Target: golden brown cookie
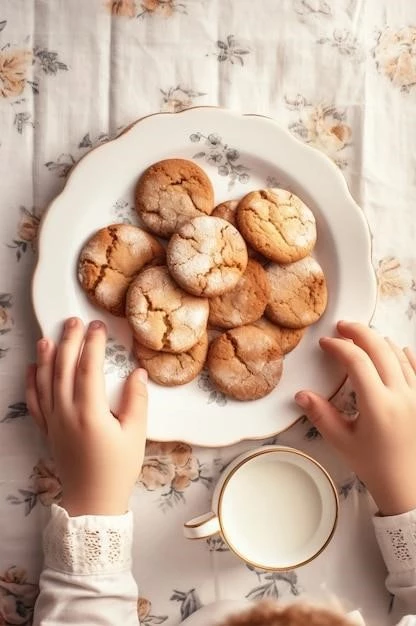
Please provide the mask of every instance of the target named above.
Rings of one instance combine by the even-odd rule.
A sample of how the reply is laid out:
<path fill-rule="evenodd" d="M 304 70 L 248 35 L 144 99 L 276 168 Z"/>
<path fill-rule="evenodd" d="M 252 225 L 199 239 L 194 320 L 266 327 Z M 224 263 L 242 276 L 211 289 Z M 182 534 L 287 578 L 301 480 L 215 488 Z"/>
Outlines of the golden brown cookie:
<path fill-rule="evenodd" d="M 296 329 L 280 326 L 271 322 L 266 317 L 262 317 L 253 323 L 254 326 L 272 334 L 272 335 L 277 341 L 283 354 L 287 354 L 293 350 L 298 345 L 305 333 L 306 329 L 304 328 Z"/>
<path fill-rule="evenodd" d="M 297 196 L 283 189 L 272 188 L 252 192 L 248 194 L 240 201 L 237 211 L 237 221 L 239 230 L 248 243 L 256 250 L 268 258 L 279 263 L 288 263 L 296 261 L 308 255 L 314 247 L 316 240 L 316 223 L 312 212 Z"/>
<path fill-rule="evenodd" d="M 234 289 L 222 295 L 210 299 L 210 306 L 209 323 L 216 327 L 225 328 L 232 328 L 252 323 L 259 319 L 263 314 L 268 301 L 269 289 L 267 277 L 264 268 L 257 262 L 250 259 L 245 272 L 241 277 Z"/>
<path fill-rule="evenodd" d="M 268 394 L 275 388 L 281 377 L 283 365 L 282 353 L 276 340 L 268 333 L 252 325 L 238 327 L 228 331 L 213 341 L 208 352 L 207 365 L 211 378 L 219 389 L 227 395 L 239 400 L 255 400 Z"/>
<path fill-rule="evenodd" d="M 246 245 L 238 230 L 225 220 L 215 217 L 204 216 L 195 218 L 184 224 L 180 228 L 172 237 L 169 243 L 167 251 L 167 261 L 169 269 L 173 277 L 183 289 L 194 295 L 211 297 L 222 294 L 233 289 L 246 269 L 248 258 Z"/>
<path fill-rule="evenodd" d="M 78 263 L 78 280 L 92 302 L 116 315 L 125 316 L 125 301 L 127 290 L 134 276 L 146 265 L 157 265 L 165 263 L 165 251 L 163 247 L 153 236 L 139 228 L 126 224 L 114 224 L 100 230 L 92 236 L 84 246 L 81 252 Z"/>
<path fill-rule="evenodd" d="M 274 323 L 290 328 L 302 328 L 312 324 L 318 320 L 325 310 L 327 303 L 327 289 L 325 277 L 321 267 L 313 257 L 309 256 L 294 263 L 285 265 L 270 264 L 266 269 L 270 287 L 270 294 L 269 303 L 266 308 L 265 315 Z"/>
<path fill-rule="evenodd" d="M 134 341 L 133 351 L 140 365 L 147 370 L 150 379 L 159 384 L 165 386 L 175 386 L 182 385 L 191 381 L 200 373 L 204 366 L 208 348 L 208 336 L 206 331 L 196 345 L 185 352 L 174 354 L 152 350 Z"/>
<path fill-rule="evenodd" d="M 231 201 L 226 201 L 216 206 L 212 212 L 212 216 L 219 217 L 231 223 L 238 231 L 237 218 L 237 210 L 239 202 L 238 200 L 229 200 Z M 248 256 L 249 258 L 253 258 L 263 265 L 269 261 L 266 258 L 258 252 L 249 246 L 247 246 Z"/>
<path fill-rule="evenodd" d="M 147 269 L 139 274 L 131 284 L 127 294 L 126 315 L 129 323 L 138 342 L 153 350 L 176 353 L 187 351 L 197 343 L 206 331 L 209 308 L 208 301 L 204 298 L 198 298 L 190 295 L 177 286 L 170 276 L 166 265 Z"/>
<path fill-rule="evenodd" d="M 136 208 L 144 224 L 154 233 L 162 237 L 169 237 L 184 223 L 195 216 L 211 214 L 214 206 L 214 194 L 212 185 L 206 174 L 198 165 L 191 161 L 180 159 L 167 159 L 151 165 L 140 177 L 136 187 Z"/>

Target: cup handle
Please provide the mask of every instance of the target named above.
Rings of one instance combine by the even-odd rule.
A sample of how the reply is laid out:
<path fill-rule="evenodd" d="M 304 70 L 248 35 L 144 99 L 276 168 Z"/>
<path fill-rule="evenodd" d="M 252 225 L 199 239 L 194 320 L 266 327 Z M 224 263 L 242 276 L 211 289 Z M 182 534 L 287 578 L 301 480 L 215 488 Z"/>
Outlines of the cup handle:
<path fill-rule="evenodd" d="M 189 539 L 205 539 L 220 532 L 220 527 L 219 520 L 216 514 L 212 512 L 210 512 L 194 518 L 185 523 L 183 528 L 184 536 Z"/>

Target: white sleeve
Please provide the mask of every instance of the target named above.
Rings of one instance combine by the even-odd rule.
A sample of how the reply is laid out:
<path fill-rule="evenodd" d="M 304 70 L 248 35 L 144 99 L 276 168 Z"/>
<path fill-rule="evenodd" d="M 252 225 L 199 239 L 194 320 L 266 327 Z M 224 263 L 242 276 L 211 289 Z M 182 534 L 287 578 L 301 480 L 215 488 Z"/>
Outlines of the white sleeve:
<path fill-rule="evenodd" d="M 51 518 L 44 532 L 44 567 L 40 579 L 40 592 L 35 606 L 33 626 L 84 626 L 88 624 L 138 626 L 137 601 L 138 594 L 137 587 L 131 572 L 131 555 L 133 528 L 133 520 L 131 512 L 118 516 L 91 516 L 69 517 L 66 511 L 57 505 L 52 505 Z"/>
<path fill-rule="evenodd" d="M 400 626 L 416 626 L 416 509 L 400 515 L 387 517 L 376 516 L 373 519 L 377 540 L 388 571 L 386 582 L 386 587 L 394 596 L 401 614 L 409 613 L 399 622 Z"/>

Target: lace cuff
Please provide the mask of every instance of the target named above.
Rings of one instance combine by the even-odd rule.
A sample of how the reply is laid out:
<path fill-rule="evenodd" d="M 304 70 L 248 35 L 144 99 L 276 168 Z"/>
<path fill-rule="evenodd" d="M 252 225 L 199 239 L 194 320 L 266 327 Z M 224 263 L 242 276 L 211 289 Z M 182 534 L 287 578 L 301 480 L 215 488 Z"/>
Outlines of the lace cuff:
<path fill-rule="evenodd" d="M 65 510 L 54 503 L 51 508 L 51 518 L 44 532 L 43 542 L 45 559 L 45 566 L 66 573 L 85 575 L 96 574 L 108 574 L 131 569 L 131 553 L 133 529 L 133 517 L 131 512 L 118 516 L 100 516 L 90 515 L 75 517 L 70 517 Z"/>
<path fill-rule="evenodd" d="M 376 536 L 386 565 L 389 573 L 399 573 L 416 569 L 416 509 L 400 515 L 385 517 L 377 516 L 373 518 Z"/>

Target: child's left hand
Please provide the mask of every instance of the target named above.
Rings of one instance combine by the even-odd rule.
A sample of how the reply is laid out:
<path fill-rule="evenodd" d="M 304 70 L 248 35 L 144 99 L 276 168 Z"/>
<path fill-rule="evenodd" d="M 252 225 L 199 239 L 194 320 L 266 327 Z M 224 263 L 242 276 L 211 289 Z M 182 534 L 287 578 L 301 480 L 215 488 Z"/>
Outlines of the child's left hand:
<path fill-rule="evenodd" d="M 124 514 L 128 509 L 128 500 L 143 463 L 146 434 L 147 399 L 147 372 L 138 368 L 130 375 L 125 384 L 120 408 L 117 417 L 111 413 L 106 396 L 103 369 L 106 340 L 106 329 L 102 322 L 92 322 L 86 332 L 80 319 L 70 318 L 65 324 L 62 336 L 57 346 L 49 339 L 43 338 L 37 343 L 37 364 L 29 366 L 27 373 L 26 393 L 28 409 L 38 425 L 47 436 L 63 487 L 63 506 L 71 516 L 86 515 L 113 515 Z"/>

